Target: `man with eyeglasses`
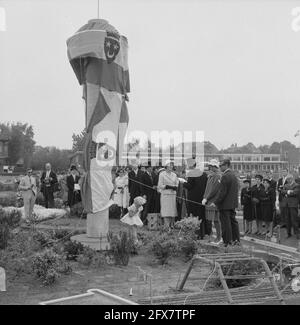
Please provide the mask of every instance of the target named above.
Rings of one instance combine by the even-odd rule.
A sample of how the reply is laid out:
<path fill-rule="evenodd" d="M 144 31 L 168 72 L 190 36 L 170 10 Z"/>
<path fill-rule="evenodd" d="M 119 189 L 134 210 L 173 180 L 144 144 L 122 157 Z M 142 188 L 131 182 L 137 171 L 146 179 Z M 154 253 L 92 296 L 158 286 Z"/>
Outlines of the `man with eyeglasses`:
<path fill-rule="evenodd" d="M 27 222 L 32 222 L 33 220 L 32 214 L 36 198 L 37 192 L 36 179 L 32 175 L 32 169 L 28 167 L 27 171 L 27 175 L 22 178 L 19 185 L 19 189 L 22 193 L 24 203 L 25 217 Z"/>

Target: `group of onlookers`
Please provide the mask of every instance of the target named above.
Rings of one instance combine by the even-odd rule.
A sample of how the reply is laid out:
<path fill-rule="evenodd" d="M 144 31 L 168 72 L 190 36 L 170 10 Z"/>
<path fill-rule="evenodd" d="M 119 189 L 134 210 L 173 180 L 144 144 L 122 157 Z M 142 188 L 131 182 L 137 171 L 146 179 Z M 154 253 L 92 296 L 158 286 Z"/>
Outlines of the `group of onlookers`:
<path fill-rule="evenodd" d="M 28 168 L 25 176 L 21 178 L 19 185 L 19 189 L 22 193 L 24 203 L 25 215 L 27 221 L 32 220 L 32 214 L 34 205 L 39 191 L 43 196 L 45 208 L 54 208 L 54 192 L 62 192 L 65 197 L 64 204 L 70 207 L 81 201 L 80 189 L 79 184 L 80 175 L 75 165 L 72 165 L 68 173 L 64 174 L 58 175 L 53 171 L 50 163 L 46 163 L 45 168 L 40 177 L 33 176 L 32 168 Z M 64 194 L 67 193 L 67 196 Z"/>
<path fill-rule="evenodd" d="M 125 170 L 123 169 L 119 170 L 118 175 L 115 180 L 115 202 L 127 213 L 127 207 L 133 204 L 135 198 L 143 197 L 146 201 L 141 212 L 141 220 L 145 225 L 147 222 L 147 213 L 159 213 L 163 220 L 164 226 L 169 229 L 173 227 L 175 222 L 178 217 L 192 216 L 197 217 L 200 221 L 200 226 L 197 232 L 199 240 L 207 236 L 212 236 L 212 224 L 216 229 L 217 238 L 214 242 L 221 243 L 221 236 L 225 245 L 239 243 L 239 231 L 238 224 L 235 218 L 235 210 L 238 206 L 238 180 L 234 173 L 230 170 L 230 160 L 225 160 L 219 165 L 219 161 L 213 160 L 209 163 L 209 171 L 205 172 L 196 167 L 196 160 L 190 157 L 187 161 L 188 171 L 176 171 L 173 162 L 169 160 L 162 166 L 152 168 L 150 164 L 145 166 L 140 166 L 133 164 L 130 169 Z M 218 172 L 220 167 L 222 175 Z M 179 202 L 182 202 L 179 209 Z M 186 214 L 181 212 L 186 210 Z"/>
<path fill-rule="evenodd" d="M 127 215 L 129 207 L 140 215 L 142 224 L 147 224 L 147 213 L 159 213 L 164 222 L 164 227 L 169 229 L 173 227 L 176 220 L 189 216 L 197 217 L 201 223 L 197 232 L 198 238 L 203 239 L 206 235 L 212 241 L 213 227 L 215 228 L 216 237 L 214 241 L 217 245 L 222 243 L 226 246 L 240 243 L 239 225 L 236 219 L 236 210 L 238 206 L 239 186 L 239 180 L 230 167 L 230 160 L 226 159 L 220 162 L 213 158 L 208 164 L 208 171 L 203 171 L 198 168 L 195 159 L 191 158 L 187 160 L 187 170 L 176 170 L 173 162 L 169 160 L 162 166 L 152 167 L 150 163 L 139 167 L 137 163 L 132 163 L 131 167 L 119 168 L 114 179 L 114 201 L 121 209 L 120 216 Z M 276 183 L 271 172 L 267 171 L 264 177 L 258 174 L 254 180 L 248 179 L 243 180 L 244 185 L 241 191 L 240 202 L 243 208 L 243 216 L 245 223 L 245 234 L 267 235 L 271 237 L 274 224 L 282 223 L 286 225 L 288 238 L 294 233 L 299 240 L 299 224 L 298 213 L 300 198 L 300 179 L 289 174 L 287 170 L 283 170 L 281 178 Z M 27 169 L 27 175 L 22 178 L 19 185 L 19 190 L 22 191 L 26 217 L 31 220 L 33 208 L 39 190 L 43 195 L 46 208 L 54 208 L 54 193 L 58 191 L 62 192 L 65 198 L 65 204 L 71 207 L 81 201 L 79 181 L 81 176 L 74 164 L 68 172 L 58 176 L 51 168 L 51 164 L 47 163 L 38 181 L 32 174 L 32 169 Z M 277 200 L 279 204 L 279 214 L 276 205 Z M 255 233 L 253 225 L 255 221 L 256 227 Z"/>
<path fill-rule="evenodd" d="M 239 226 L 236 216 L 236 210 L 239 205 L 239 192 L 240 194 L 240 202 L 243 208 L 243 216 L 245 223 L 245 234 L 267 235 L 271 237 L 274 224 L 281 222 L 285 223 L 288 237 L 292 236 L 292 230 L 299 240 L 298 212 L 300 193 L 300 181 L 289 174 L 287 170 L 282 171 L 283 176 L 276 183 L 270 170 L 264 176 L 256 175 L 255 180 L 247 179 L 243 180 L 243 187 L 240 193 L 240 181 L 231 169 L 230 160 L 226 159 L 220 162 L 213 158 L 208 164 L 208 171 L 203 171 L 196 167 L 196 159 L 190 158 L 187 162 L 188 171 L 177 172 L 172 161 L 167 161 L 164 166 L 153 167 L 149 164 L 144 166 L 133 165 L 129 168 L 120 170 L 115 182 L 115 200 L 126 214 L 128 206 L 132 205 L 136 197 L 143 197 L 146 201 L 143 206 L 141 217 L 142 223 L 147 224 L 147 213 L 160 213 L 166 228 L 172 228 L 179 217 L 194 216 L 200 220 L 200 226 L 197 232 L 199 240 L 207 236 L 211 242 L 214 227 L 216 235 L 214 243 L 227 245 L 240 245 L 240 235 Z M 280 214 L 276 208 L 276 202 L 278 196 Z M 180 213 L 185 206 L 186 213 Z M 254 232 L 253 222 L 257 224 Z M 182 203 L 179 210 L 178 202 Z"/>
<path fill-rule="evenodd" d="M 245 234 L 253 234 L 253 221 L 256 221 L 256 231 L 254 234 L 272 236 L 273 227 L 280 224 L 285 224 L 287 231 L 287 237 L 292 237 L 292 229 L 297 239 L 300 239 L 299 234 L 299 227 L 298 212 L 300 201 L 300 180 L 289 173 L 286 168 L 282 172 L 282 177 L 276 182 L 273 178 L 272 172 L 268 171 L 265 176 L 259 175 L 255 175 L 255 185 L 251 184 L 251 180 L 249 179 L 244 180 L 245 187 L 241 190 L 241 203 L 243 206 L 243 214 L 246 225 Z M 278 198 L 279 210 L 276 207 L 277 198 Z"/>

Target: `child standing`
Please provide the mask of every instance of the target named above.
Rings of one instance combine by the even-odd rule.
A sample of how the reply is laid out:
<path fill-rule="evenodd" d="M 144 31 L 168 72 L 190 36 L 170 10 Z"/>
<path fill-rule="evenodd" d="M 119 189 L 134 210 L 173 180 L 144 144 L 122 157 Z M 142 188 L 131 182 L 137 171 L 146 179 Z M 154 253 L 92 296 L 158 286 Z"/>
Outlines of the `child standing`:
<path fill-rule="evenodd" d="M 143 209 L 143 205 L 146 203 L 146 199 L 140 196 L 139 196 L 134 199 L 133 203 L 128 209 L 128 213 L 123 217 L 122 217 L 120 221 L 130 226 L 130 230 L 134 240 L 135 244 L 138 244 L 137 229 L 137 227 L 142 227 L 143 223 L 140 218 L 140 214 Z"/>

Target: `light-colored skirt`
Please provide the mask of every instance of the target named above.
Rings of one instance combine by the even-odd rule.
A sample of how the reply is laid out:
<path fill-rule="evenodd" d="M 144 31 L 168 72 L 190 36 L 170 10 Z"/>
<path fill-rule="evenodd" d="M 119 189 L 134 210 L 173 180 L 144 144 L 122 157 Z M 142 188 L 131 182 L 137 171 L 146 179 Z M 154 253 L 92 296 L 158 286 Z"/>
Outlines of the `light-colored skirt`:
<path fill-rule="evenodd" d="M 176 217 L 177 215 L 176 197 L 176 193 L 172 194 L 163 194 L 162 192 L 161 197 L 161 217 Z"/>
<path fill-rule="evenodd" d="M 141 227 L 143 226 L 143 222 L 141 220 L 139 216 L 139 213 L 138 213 L 131 217 L 130 217 L 128 212 L 125 216 L 120 219 L 120 221 L 131 226 L 136 226 Z"/>

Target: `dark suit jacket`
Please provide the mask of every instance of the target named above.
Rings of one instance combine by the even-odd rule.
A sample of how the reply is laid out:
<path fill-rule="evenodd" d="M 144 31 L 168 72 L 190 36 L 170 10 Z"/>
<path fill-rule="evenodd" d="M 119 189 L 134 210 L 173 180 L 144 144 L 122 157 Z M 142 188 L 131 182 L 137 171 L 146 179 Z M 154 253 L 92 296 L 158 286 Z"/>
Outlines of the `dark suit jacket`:
<path fill-rule="evenodd" d="M 279 201 L 281 204 L 283 197 L 282 190 L 282 186 L 285 185 L 287 183 L 285 180 L 285 184 L 283 184 L 283 179 L 284 178 L 280 178 L 278 181 L 277 186 L 277 190 L 279 194 Z"/>
<path fill-rule="evenodd" d="M 284 185 L 282 192 L 283 198 L 281 203 L 283 207 L 298 208 L 299 202 L 300 185 L 294 182 L 294 183 L 290 185 L 288 184 Z M 291 192 L 288 194 L 289 189 Z"/>
<path fill-rule="evenodd" d="M 50 182 L 50 187 L 46 187 L 49 188 L 47 189 L 53 192 L 54 190 L 54 185 L 58 183 L 56 174 L 51 170 L 49 177 L 53 179 Z M 46 172 L 45 170 L 42 174 L 41 179 L 41 191 L 44 193 L 46 186 L 45 180 L 46 176 Z"/>
<path fill-rule="evenodd" d="M 199 176 L 197 176 L 196 171 L 197 170 L 192 170 L 191 173 L 187 173 L 187 181 L 188 182 L 184 183 L 184 189 L 185 187 L 188 191 L 188 200 L 201 203 L 202 202 L 206 187 L 208 178 L 206 173 L 202 173 L 202 175 L 200 171 Z M 192 172 L 195 171 L 194 175 L 193 176 Z"/>
<path fill-rule="evenodd" d="M 220 189 L 216 200 L 215 203 L 219 210 L 235 210 L 238 206 L 238 188 L 239 190 L 238 180 L 232 170 L 228 169 L 228 170 L 224 172 L 221 178 Z"/>
<path fill-rule="evenodd" d="M 69 175 L 67 178 L 68 196 L 68 202 L 70 206 L 71 206 L 77 202 L 75 202 L 76 200 L 74 190 L 75 184 L 78 184 L 80 177 L 81 176 L 76 175 L 75 180 L 75 182 L 73 176 L 74 175 Z"/>
<path fill-rule="evenodd" d="M 146 195 L 147 199 L 147 201 L 150 200 L 153 195 L 154 191 L 153 186 L 153 181 L 152 174 L 150 177 L 149 174 L 146 172 L 142 174 L 141 179 L 143 184 L 141 189 L 142 193 L 140 194 L 145 195 Z"/>
<path fill-rule="evenodd" d="M 138 169 L 137 176 L 133 170 L 128 173 L 128 187 L 130 195 L 130 200 L 132 201 L 135 197 L 143 195 L 142 194 L 142 179 L 143 173 L 140 169 L 139 171 Z"/>
<path fill-rule="evenodd" d="M 271 179 L 271 182 L 270 187 L 274 189 L 276 195 L 277 183 L 275 180 Z"/>
<path fill-rule="evenodd" d="M 74 175 L 70 175 L 68 176 L 67 177 L 67 185 L 69 192 L 73 192 L 74 190 L 74 185 L 77 184 L 78 184 L 80 178 L 77 174 L 75 177 L 75 182 L 73 176 Z"/>

